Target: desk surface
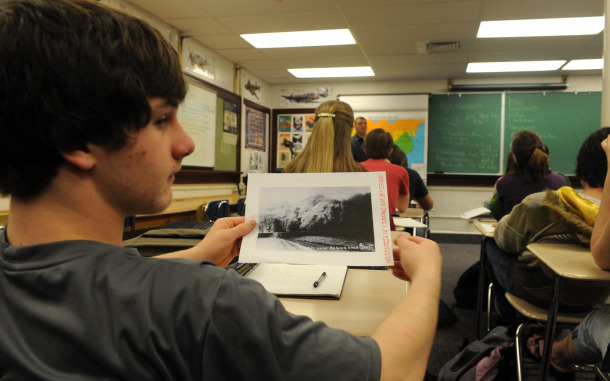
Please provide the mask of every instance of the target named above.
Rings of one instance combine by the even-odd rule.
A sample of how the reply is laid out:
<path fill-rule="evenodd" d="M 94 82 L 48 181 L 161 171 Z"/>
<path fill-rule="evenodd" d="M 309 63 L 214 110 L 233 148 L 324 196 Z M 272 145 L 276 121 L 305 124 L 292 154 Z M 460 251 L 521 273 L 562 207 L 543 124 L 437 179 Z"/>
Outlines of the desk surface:
<path fill-rule="evenodd" d="M 527 248 L 552 270 L 561 277 L 576 279 L 602 281 L 610 281 L 610 271 L 606 271 L 599 268 L 595 263 L 589 249 L 576 244 L 566 243 L 535 243 L 527 245 Z"/>
<path fill-rule="evenodd" d="M 211 201 L 224 199 L 228 199 L 230 205 L 235 205 L 239 198 L 245 197 L 245 195 L 232 194 L 230 195 L 223 195 L 181 199 L 174 199 L 168 207 L 163 212 L 155 214 L 140 215 L 136 215 L 136 230 L 146 230 L 165 225 L 178 220 L 196 220 L 197 212 L 198 207 Z"/>
<path fill-rule="evenodd" d="M 312 298 L 279 298 L 284 306 L 289 312 L 300 315 L 305 315 L 316 321 L 322 321 L 331 327 L 344 330 L 358 336 L 370 336 L 405 294 L 407 283 L 394 277 L 390 271 L 380 270 L 348 269 L 342 295 L 339 300 Z"/>
<path fill-rule="evenodd" d="M 196 211 L 199 206 L 210 202 L 216 200 L 228 199 L 230 205 L 236 205 L 238 198 L 247 197 L 244 195 L 233 194 L 227 195 L 212 196 L 192 198 L 182 199 L 174 199 L 171 203 L 163 212 L 151 215 L 139 215 L 136 217 L 144 217 L 162 215 L 166 214 L 187 212 L 192 211 Z"/>
<path fill-rule="evenodd" d="M 425 210 L 421 208 L 407 208 L 405 212 L 401 212 L 397 213 L 400 217 L 417 218 L 423 218 L 425 214 Z"/>
<path fill-rule="evenodd" d="M 485 237 L 492 238 L 494 237 L 494 232 L 496 224 L 497 226 L 497 221 L 493 220 L 474 220 L 473 222 L 474 226 L 478 229 L 480 233 L 484 235 Z"/>

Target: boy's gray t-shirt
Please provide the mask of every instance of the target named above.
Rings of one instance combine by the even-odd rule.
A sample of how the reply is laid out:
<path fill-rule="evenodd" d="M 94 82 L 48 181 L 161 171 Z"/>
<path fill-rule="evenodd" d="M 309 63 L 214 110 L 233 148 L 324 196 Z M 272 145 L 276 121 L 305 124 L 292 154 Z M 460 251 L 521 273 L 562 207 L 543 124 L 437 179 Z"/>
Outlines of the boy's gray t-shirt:
<path fill-rule="evenodd" d="M 207 262 L 143 258 L 134 250 L 88 241 L 72 241 L 22 247 L 13 247 L 7 244 L 4 234 L 0 234 L 0 373 L 11 379 L 47 379 L 204 380 L 378 380 L 381 372 L 381 358 L 377 343 L 371 338 L 356 337 L 305 317 L 289 314 L 276 297 L 266 292 L 260 284 Z"/>

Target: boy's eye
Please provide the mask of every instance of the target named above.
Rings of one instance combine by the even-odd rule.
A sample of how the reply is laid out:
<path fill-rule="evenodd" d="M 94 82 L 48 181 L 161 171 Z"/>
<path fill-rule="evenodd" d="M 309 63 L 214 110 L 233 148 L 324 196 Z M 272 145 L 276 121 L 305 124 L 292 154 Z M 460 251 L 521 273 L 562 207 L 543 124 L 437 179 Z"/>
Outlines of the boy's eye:
<path fill-rule="evenodd" d="M 168 119 L 167 115 L 163 115 L 155 121 L 155 125 L 159 128 L 163 128 L 165 124 L 168 120 Z"/>

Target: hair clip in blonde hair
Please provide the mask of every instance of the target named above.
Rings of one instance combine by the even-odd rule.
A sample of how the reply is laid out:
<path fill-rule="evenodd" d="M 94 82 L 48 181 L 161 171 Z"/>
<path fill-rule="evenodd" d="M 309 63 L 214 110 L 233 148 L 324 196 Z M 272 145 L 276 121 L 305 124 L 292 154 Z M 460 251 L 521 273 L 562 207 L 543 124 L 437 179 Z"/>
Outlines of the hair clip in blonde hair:
<path fill-rule="evenodd" d="M 320 113 L 316 115 L 320 118 L 321 117 L 335 117 L 335 114 L 331 113 Z"/>

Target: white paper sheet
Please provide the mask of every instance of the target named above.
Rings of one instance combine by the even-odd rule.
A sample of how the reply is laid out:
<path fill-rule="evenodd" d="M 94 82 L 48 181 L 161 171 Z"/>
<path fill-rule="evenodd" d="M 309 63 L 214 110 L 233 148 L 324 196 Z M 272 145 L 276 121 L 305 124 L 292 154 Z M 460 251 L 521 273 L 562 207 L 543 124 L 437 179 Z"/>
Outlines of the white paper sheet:
<path fill-rule="evenodd" d="M 240 254 L 240 262 L 264 263 L 321 264 L 357 266 L 385 266 L 393 263 L 385 172 L 380 172 L 355 173 L 273 174 L 252 173 L 248 177 L 245 220 L 255 219 L 258 223 L 254 231 L 243 238 Z"/>
<path fill-rule="evenodd" d="M 489 214 L 491 213 L 489 209 L 484 207 L 480 207 L 465 212 L 461 214 L 461 218 L 465 219 L 469 219 L 480 215 Z"/>
<path fill-rule="evenodd" d="M 397 227 L 414 228 L 423 228 L 427 227 L 427 225 L 423 223 L 411 218 L 399 217 L 393 217 L 394 222 Z"/>
<path fill-rule="evenodd" d="M 340 297 L 343 287 L 347 271 L 347 266 L 317 265 L 297 265 L 264 263 L 258 266 L 245 276 L 261 283 L 268 292 L 278 295 L 328 296 L 338 298 Z M 314 287 L 314 282 L 319 281 L 317 287 Z M 324 273 L 324 277 L 320 276 Z"/>

